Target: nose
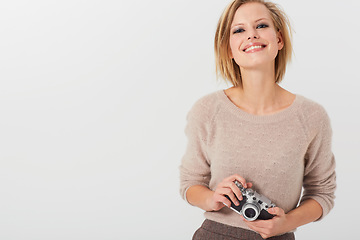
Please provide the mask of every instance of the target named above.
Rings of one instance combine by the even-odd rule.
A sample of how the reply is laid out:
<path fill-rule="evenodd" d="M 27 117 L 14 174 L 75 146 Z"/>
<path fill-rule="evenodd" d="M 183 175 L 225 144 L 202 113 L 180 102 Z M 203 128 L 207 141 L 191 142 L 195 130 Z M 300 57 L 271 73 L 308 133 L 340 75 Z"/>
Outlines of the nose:
<path fill-rule="evenodd" d="M 249 40 L 253 38 L 255 39 L 259 39 L 259 37 L 260 37 L 255 29 L 251 30 L 253 31 L 249 31 L 248 41 Z"/>
<path fill-rule="evenodd" d="M 249 40 L 253 38 L 255 39 L 259 39 L 259 36 L 256 34 L 254 34 L 250 36 L 249 35 L 248 40 Z"/>

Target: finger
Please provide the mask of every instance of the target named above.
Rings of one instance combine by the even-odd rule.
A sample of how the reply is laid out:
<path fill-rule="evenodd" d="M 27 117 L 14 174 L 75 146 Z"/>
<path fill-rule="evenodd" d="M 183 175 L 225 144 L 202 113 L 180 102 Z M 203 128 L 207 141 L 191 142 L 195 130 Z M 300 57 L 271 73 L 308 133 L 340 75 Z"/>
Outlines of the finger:
<path fill-rule="evenodd" d="M 263 233 L 259 233 L 263 239 L 266 239 L 272 237 L 270 235 Z"/>
<path fill-rule="evenodd" d="M 272 207 L 274 208 L 269 208 L 268 211 L 269 213 L 275 215 L 280 216 L 285 215 L 285 214 L 284 210 L 278 207 Z"/>
<path fill-rule="evenodd" d="M 264 239 L 268 238 L 272 236 L 271 229 L 273 229 L 274 225 L 274 221 L 271 219 L 269 220 L 260 220 L 250 221 L 244 220 L 244 221 L 250 229 L 251 229 L 259 233 Z"/>
<path fill-rule="evenodd" d="M 215 201 L 218 202 L 220 202 L 226 206 L 230 208 L 231 207 L 231 203 L 230 200 L 229 200 L 225 197 L 221 195 L 218 195 L 218 197 L 216 197 Z"/>
<path fill-rule="evenodd" d="M 238 199 L 240 201 L 244 200 L 243 199 L 243 196 L 240 190 L 233 181 L 230 185 L 231 190 L 233 191 L 235 195 Z"/>
<path fill-rule="evenodd" d="M 250 226 L 256 227 L 256 228 L 260 229 L 264 229 L 268 228 L 269 222 L 271 220 L 261 220 L 249 221 L 244 218 L 244 221 Z"/>
<path fill-rule="evenodd" d="M 253 223 L 256 221 L 253 221 L 253 222 L 244 220 L 248 227 L 253 230 L 259 233 L 260 234 L 264 233 L 266 230 L 266 228 L 259 226 L 255 223 Z"/>
<path fill-rule="evenodd" d="M 230 177 L 226 178 L 227 181 L 234 182 L 236 180 L 240 182 L 243 186 L 243 187 L 247 188 L 247 184 L 245 179 L 241 176 L 237 174 L 233 174 L 235 175 L 231 175 Z"/>
<path fill-rule="evenodd" d="M 217 190 L 220 195 L 227 195 L 233 203 L 237 206 L 240 204 L 239 201 L 234 194 L 232 189 L 230 188 L 221 188 Z"/>
<path fill-rule="evenodd" d="M 248 221 L 245 220 L 245 222 L 249 228 L 258 233 L 262 236 L 263 239 L 265 239 L 269 237 L 270 237 L 268 228 L 264 227 L 260 225 L 261 226 L 257 225 L 260 223 L 255 223 L 258 221 L 252 221 L 254 222 Z"/>

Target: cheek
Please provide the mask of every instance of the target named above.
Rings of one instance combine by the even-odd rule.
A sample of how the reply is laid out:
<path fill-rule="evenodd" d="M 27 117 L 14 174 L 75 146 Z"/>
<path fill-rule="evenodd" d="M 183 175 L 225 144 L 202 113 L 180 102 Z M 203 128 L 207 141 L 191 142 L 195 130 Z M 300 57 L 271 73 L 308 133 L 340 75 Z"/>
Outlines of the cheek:
<path fill-rule="evenodd" d="M 267 43 L 267 52 L 271 54 L 272 55 L 276 55 L 279 49 L 278 46 L 278 40 L 276 34 L 275 34 L 272 32 L 267 32 L 265 35 L 265 33 L 261 36 Z"/>
<path fill-rule="evenodd" d="M 276 33 L 272 33 L 274 32 L 270 33 L 269 34 L 268 39 L 269 39 L 272 44 L 271 44 L 273 49 L 280 50 L 279 47 L 278 40 L 279 42 L 278 35 L 277 37 Z"/>
<path fill-rule="evenodd" d="M 230 40 L 230 47 L 232 56 L 237 55 L 237 51 L 238 52 L 241 45 L 240 40 L 240 39 L 233 37 L 231 37 Z"/>
<path fill-rule="evenodd" d="M 233 55 L 234 49 L 234 44 L 235 46 L 234 41 L 234 39 L 232 38 L 230 38 L 230 42 L 229 40 L 231 52 Z"/>

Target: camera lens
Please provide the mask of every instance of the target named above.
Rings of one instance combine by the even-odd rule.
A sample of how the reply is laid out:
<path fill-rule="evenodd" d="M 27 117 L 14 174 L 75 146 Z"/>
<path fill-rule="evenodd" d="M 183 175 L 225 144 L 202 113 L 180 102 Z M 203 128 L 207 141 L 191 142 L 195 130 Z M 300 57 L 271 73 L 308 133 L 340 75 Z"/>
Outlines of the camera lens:
<path fill-rule="evenodd" d="M 253 221 L 256 220 L 259 215 L 260 211 L 260 208 L 255 204 L 250 203 L 246 203 L 243 207 L 242 210 L 242 214 L 245 219 L 249 221 Z"/>
<path fill-rule="evenodd" d="M 244 213 L 246 216 L 246 217 L 251 219 L 255 217 L 256 215 L 256 213 L 254 209 L 250 208 L 249 208 L 247 209 L 246 209 Z"/>

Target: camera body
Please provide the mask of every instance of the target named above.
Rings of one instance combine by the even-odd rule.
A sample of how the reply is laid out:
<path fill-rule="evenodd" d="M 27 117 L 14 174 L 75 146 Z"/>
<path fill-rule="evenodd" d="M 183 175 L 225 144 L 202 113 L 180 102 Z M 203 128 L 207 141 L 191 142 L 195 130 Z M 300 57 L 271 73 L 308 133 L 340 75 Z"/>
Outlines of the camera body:
<path fill-rule="evenodd" d="M 226 196 L 231 202 L 230 208 L 239 214 L 243 216 L 247 221 L 253 221 L 257 219 L 262 220 L 267 220 L 272 218 L 275 216 L 266 211 L 270 208 L 276 206 L 269 199 L 250 188 L 244 188 L 240 182 L 235 181 L 236 186 L 240 189 L 243 197 L 243 201 L 239 201 L 239 206 L 237 206 L 232 202 L 228 196 Z"/>

